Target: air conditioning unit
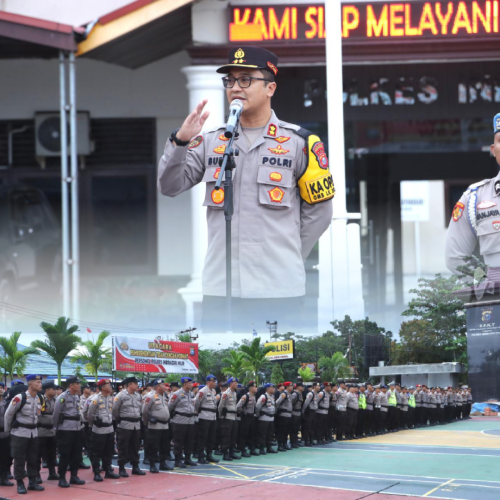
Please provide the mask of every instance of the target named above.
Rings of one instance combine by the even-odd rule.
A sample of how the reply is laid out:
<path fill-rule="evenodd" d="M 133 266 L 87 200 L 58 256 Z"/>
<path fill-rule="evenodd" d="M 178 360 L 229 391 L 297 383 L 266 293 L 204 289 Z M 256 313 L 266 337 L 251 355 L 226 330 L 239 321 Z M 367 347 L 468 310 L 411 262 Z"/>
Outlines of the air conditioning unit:
<path fill-rule="evenodd" d="M 35 131 L 36 153 L 36 157 L 54 157 L 61 156 L 61 138 L 60 115 L 56 112 L 45 112 L 41 113 L 35 113 Z M 90 117 L 88 112 L 77 112 L 77 156 L 83 156 L 90 155 L 93 150 L 93 144 L 90 138 Z M 70 153 L 70 131 L 69 116 L 68 114 L 67 132 L 68 156 Z"/>

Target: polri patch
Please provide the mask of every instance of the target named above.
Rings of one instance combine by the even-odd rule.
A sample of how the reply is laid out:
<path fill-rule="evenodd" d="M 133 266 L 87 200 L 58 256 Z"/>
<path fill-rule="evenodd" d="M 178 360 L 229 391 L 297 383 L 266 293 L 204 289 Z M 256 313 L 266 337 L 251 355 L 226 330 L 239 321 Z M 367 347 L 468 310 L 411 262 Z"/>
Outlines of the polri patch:
<path fill-rule="evenodd" d="M 462 217 L 463 213 L 465 207 L 463 203 L 459 202 L 458 201 L 453 210 L 453 221 L 456 222 Z"/>
<path fill-rule="evenodd" d="M 203 137 L 200 135 L 196 137 L 189 143 L 188 148 L 191 149 L 198 147 L 203 141 Z"/>
<path fill-rule="evenodd" d="M 275 148 L 268 148 L 269 151 L 274 154 L 278 155 L 282 155 L 287 153 L 291 151 L 289 150 L 284 149 L 281 145 L 279 145 Z"/>

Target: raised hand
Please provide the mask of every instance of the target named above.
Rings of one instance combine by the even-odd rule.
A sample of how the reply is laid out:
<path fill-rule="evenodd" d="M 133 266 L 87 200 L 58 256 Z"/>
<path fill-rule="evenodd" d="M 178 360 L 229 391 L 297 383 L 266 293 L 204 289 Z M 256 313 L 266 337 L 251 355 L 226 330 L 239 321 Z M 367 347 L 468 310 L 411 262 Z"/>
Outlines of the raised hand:
<path fill-rule="evenodd" d="M 209 115 L 209 111 L 202 112 L 203 110 L 208 101 L 209 100 L 203 99 L 197 106 L 194 111 L 191 112 L 185 120 L 176 135 L 179 140 L 184 141 L 188 141 L 192 138 L 200 133 L 204 124 L 207 119 Z"/>

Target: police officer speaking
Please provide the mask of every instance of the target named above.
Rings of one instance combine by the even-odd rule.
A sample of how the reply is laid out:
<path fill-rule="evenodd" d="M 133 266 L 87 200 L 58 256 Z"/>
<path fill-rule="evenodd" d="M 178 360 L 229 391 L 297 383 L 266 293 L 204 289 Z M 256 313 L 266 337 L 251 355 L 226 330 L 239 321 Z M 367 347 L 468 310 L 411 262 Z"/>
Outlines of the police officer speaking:
<path fill-rule="evenodd" d="M 495 178 L 487 179 L 471 185 L 464 193 L 453 209 L 452 217 L 448 228 L 446 244 L 446 260 L 447 266 L 453 273 L 458 273 L 457 267 L 465 265 L 464 258 L 472 254 L 478 240 L 479 242 L 479 249 L 485 263 L 489 268 L 485 282 L 480 285 L 484 289 L 500 283 L 500 172 Z M 495 157 L 497 164 L 500 165 L 500 113 L 493 118 L 494 143 L 490 146 L 491 154 Z"/>
<path fill-rule="evenodd" d="M 333 182 L 323 144 L 319 137 L 298 126 L 280 120 L 271 108 L 271 100 L 277 88 L 278 59 L 276 55 L 262 48 L 250 47 L 237 47 L 230 51 L 228 63 L 216 70 L 226 76 L 222 78 L 228 101 L 241 100 L 243 107 L 240 122 L 240 132 L 234 142 L 240 153 L 235 159 L 232 252 L 232 289 L 234 317 L 246 326 L 257 318 L 268 319 L 264 316 L 268 310 L 279 322 L 299 310 L 305 291 L 305 260 L 323 232 L 328 228 L 332 215 Z M 162 194 L 174 197 L 202 182 L 206 185 L 204 204 L 207 208 L 208 248 L 202 280 L 204 329 L 210 330 L 220 319 L 220 305 L 224 303 L 225 289 L 225 242 L 224 191 L 214 189 L 220 170 L 219 162 L 226 148 L 225 124 L 201 133 L 202 128 L 208 117 L 208 111 L 203 111 L 208 101 L 203 100 L 168 140 L 159 163 L 158 186 Z"/>

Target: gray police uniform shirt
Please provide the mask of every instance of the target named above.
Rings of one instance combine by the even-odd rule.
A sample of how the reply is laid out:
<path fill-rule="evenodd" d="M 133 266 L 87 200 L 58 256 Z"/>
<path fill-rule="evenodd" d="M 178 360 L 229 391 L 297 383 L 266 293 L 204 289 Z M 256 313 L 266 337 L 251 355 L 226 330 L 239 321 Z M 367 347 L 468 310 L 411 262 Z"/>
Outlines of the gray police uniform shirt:
<path fill-rule="evenodd" d="M 26 393 L 26 402 L 22 409 L 21 408 L 22 395 L 20 394 L 16 395 L 11 401 L 4 415 L 4 431 L 10 433 L 14 436 L 28 438 L 34 438 L 38 436 L 38 431 L 37 427 L 39 415 L 41 414 L 41 404 L 37 394 L 33 398 L 27 390 Z M 36 426 L 32 429 L 24 427 L 14 427 L 14 422 L 16 421 L 21 424 Z"/>
<path fill-rule="evenodd" d="M 403 393 L 402 392 L 400 396 L 401 404 L 401 411 L 403 411 L 407 412 L 408 410 L 408 402 L 409 398 L 408 394 Z"/>
<path fill-rule="evenodd" d="M 237 396 L 236 392 L 232 391 L 231 389 L 227 389 L 222 395 L 219 405 L 218 409 L 220 418 L 230 420 L 236 420 L 236 415 L 237 411 L 236 408 L 237 400 Z M 224 417 L 223 412 L 224 409 L 226 409 L 226 414 Z"/>
<path fill-rule="evenodd" d="M 381 406 L 381 392 L 379 393 L 375 392 L 373 395 L 373 402 L 374 410 L 380 410 Z"/>
<path fill-rule="evenodd" d="M 242 135 L 233 143 L 240 151 L 233 174 L 234 184 L 234 212 L 232 226 L 232 296 L 244 298 L 271 298 L 305 296 L 305 274 L 304 261 L 319 238 L 329 226 L 332 216 L 333 185 L 322 143 L 318 140 L 312 147 L 317 152 L 309 154 L 305 139 L 295 133 L 300 127 L 280 121 L 273 111 L 270 120 L 264 128 L 264 133 L 250 148 Z M 158 188 L 163 195 L 176 196 L 203 181 L 206 189 L 203 205 L 207 207 L 208 246 L 202 278 L 203 295 L 225 296 L 225 228 L 223 192 L 214 189 L 220 170 L 219 161 L 222 157 L 227 143 L 224 137 L 225 124 L 199 135 L 186 147 L 174 146 L 168 139 L 158 168 Z M 304 180 L 317 170 L 321 171 L 309 183 Z M 300 194 L 305 189 L 309 190 L 304 195 L 311 203 L 304 201 Z M 326 201 L 321 201 L 321 196 L 326 196 Z"/>
<path fill-rule="evenodd" d="M 292 402 L 292 406 L 293 410 L 292 412 L 292 416 L 297 417 L 301 417 L 302 415 L 302 411 L 303 397 L 302 393 L 298 391 L 294 391 L 291 396 Z"/>
<path fill-rule="evenodd" d="M 7 409 L 7 401 L 6 403 L 4 396 L 0 401 L 0 439 L 4 439 L 8 437 L 9 433 L 4 430 L 4 421 L 5 413 Z"/>
<path fill-rule="evenodd" d="M 258 416 L 258 420 L 265 421 L 274 421 L 274 416 L 276 412 L 275 402 L 274 398 L 270 395 L 266 393 L 260 396 L 256 404 L 255 412 Z"/>
<path fill-rule="evenodd" d="M 359 400 L 356 394 L 350 392 L 349 394 L 348 392 L 347 403 L 347 408 L 349 408 L 355 410 L 359 410 Z"/>
<path fill-rule="evenodd" d="M 381 392 L 380 395 L 380 411 L 383 412 L 388 412 L 388 406 L 389 408 L 388 401 L 388 395 L 387 391 L 386 393 Z"/>
<path fill-rule="evenodd" d="M 247 394 L 243 395 L 240 399 L 237 404 L 237 411 L 242 413 L 245 415 L 250 415 L 253 417 L 255 410 L 256 400 L 255 395 L 248 392 Z"/>
<path fill-rule="evenodd" d="M 347 405 L 348 392 L 344 389 L 339 388 L 336 394 L 337 394 L 337 398 L 336 411 L 346 411 Z"/>
<path fill-rule="evenodd" d="M 164 430 L 168 429 L 168 422 L 170 418 L 170 413 L 169 413 L 167 400 L 164 395 L 160 395 L 156 391 L 152 391 L 144 400 L 143 409 L 143 422 L 149 429 L 156 430 Z M 152 417 L 156 422 L 151 421 Z"/>
<path fill-rule="evenodd" d="M 331 394 L 325 390 L 322 390 L 318 395 L 318 408 L 317 413 L 327 415 L 329 410 Z"/>
<path fill-rule="evenodd" d="M 108 434 L 114 432 L 113 421 L 113 414 L 114 398 L 112 395 L 104 396 L 100 393 L 88 398 L 87 405 L 86 416 L 93 433 L 98 434 Z"/>
<path fill-rule="evenodd" d="M 181 388 L 172 395 L 168 404 L 168 408 L 171 416 L 171 423 L 177 424 L 194 425 L 195 405 L 191 392 L 187 392 Z"/>
<path fill-rule="evenodd" d="M 80 431 L 83 426 L 81 422 L 80 405 L 80 398 L 78 394 L 73 395 L 72 396 L 68 390 L 59 395 L 56 400 L 53 417 L 56 430 L 69 431 Z"/>
<path fill-rule="evenodd" d="M 366 410 L 371 411 L 373 410 L 374 406 L 374 393 L 371 391 L 367 389 L 365 392 L 366 402 Z"/>
<path fill-rule="evenodd" d="M 275 400 L 276 406 L 276 412 L 278 416 L 288 418 L 292 418 L 292 410 L 293 408 L 292 403 L 291 394 L 286 391 L 281 394 L 279 398 Z"/>
<path fill-rule="evenodd" d="M 471 256 L 478 241 L 480 253 L 484 258 L 485 264 L 491 267 L 500 267 L 500 172 L 495 178 L 485 180 L 469 186 L 455 206 L 447 232 L 446 247 L 446 265 L 453 273 L 458 274 L 457 267 L 465 264 L 464 257 Z"/>
<path fill-rule="evenodd" d="M 112 415 L 114 420 L 120 421 L 118 424 L 118 428 L 129 430 L 139 430 L 142 410 L 142 397 L 136 392 L 131 394 L 126 390 L 119 393 L 114 399 Z M 134 421 L 125 420 L 123 419 L 130 419 Z"/>
<path fill-rule="evenodd" d="M 38 429 L 38 437 L 54 437 L 56 434 L 55 428 L 54 426 L 53 415 L 55 407 L 55 398 L 50 399 L 44 396 L 44 404 L 40 415 L 38 421 L 39 428 Z"/>
<path fill-rule="evenodd" d="M 216 420 L 217 416 L 217 397 L 215 389 L 210 389 L 207 385 L 198 392 L 195 401 L 195 411 L 198 415 L 199 419 L 207 420 L 211 421 Z"/>
<path fill-rule="evenodd" d="M 86 416 L 87 412 L 85 411 L 86 409 L 88 398 L 89 400 L 91 396 L 87 397 L 81 394 L 80 399 L 79 408 L 81 417 L 81 421 L 84 423 L 88 423 L 87 417 Z"/>

